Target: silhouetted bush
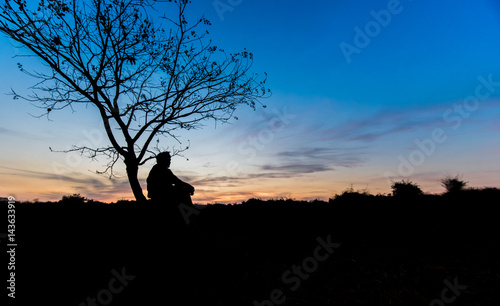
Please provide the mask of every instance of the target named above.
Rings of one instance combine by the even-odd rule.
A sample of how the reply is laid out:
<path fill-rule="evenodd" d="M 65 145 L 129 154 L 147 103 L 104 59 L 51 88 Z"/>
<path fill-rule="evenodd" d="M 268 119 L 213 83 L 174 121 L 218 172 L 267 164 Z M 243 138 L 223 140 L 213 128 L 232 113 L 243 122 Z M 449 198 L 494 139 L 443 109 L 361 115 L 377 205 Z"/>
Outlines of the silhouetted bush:
<path fill-rule="evenodd" d="M 441 179 L 441 185 L 445 188 L 448 193 L 454 193 L 462 191 L 467 184 L 468 182 L 461 180 L 458 175 L 454 177 L 448 175 Z"/>
<path fill-rule="evenodd" d="M 241 205 L 245 206 L 260 207 L 266 204 L 266 202 L 264 200 L 256 198 L 252 198 L 250 199 L 242 202 Z"/>
<path fill-rule="evenodd" d="M 341 194 L 335 194 L 334 198 L 329 200 L 330 203 L 337 202 L 350 202 L 357 203 L 361 201 L 364 201 L 368 199 L 373 197 L 366 189 L 362 190 L 354 190 L 354 189 L 351 184 L 350 188 L 345 189 Z"/>
<path fill-rule="evenodd" d="M 417 184 L 412 182 L 409 180 L 403 180 L 401 181 L 394 182 L 391 186 L 393 194 L 394 197 L 403 198 L 414 198 L 423 194 L 422 190 L 421 189 Z"/>
<path fill-rule="evenodd" d="M 74 194 L 72 195 L 64 195 L 60 201 L 59 202 L 59 203 L 64 204 L 73 204 L 77 205 L 84 204 L 87 202 L 87 198 L 84 197 L 79 194 Z"/>
<path fill-rule="evenodd" d="M 354 192 L 343 192 L 343 193 L 339 195 L 335 195 L 333 199 L 330 199 L 330 203 L 341 201 L 344 202 L 351 202 L 355 203 L 369 199 L 373 197 L 374 196 L 366 193 Z"/>

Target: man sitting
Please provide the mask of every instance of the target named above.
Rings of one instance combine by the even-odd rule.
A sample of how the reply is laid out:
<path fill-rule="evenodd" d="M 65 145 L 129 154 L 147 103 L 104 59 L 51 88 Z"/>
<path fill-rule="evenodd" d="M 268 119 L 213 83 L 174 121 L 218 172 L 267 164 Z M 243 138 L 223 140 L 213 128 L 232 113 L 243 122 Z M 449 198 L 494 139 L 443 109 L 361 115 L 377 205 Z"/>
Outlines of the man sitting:
<path fill-rule="evenodd" d="M 169 168 L 171 163 L 171 157 L 169 152 L 161 152 L 156 157 L 157 163 L 151 170 L 147 179 L 147 183 L 148 197 L 156 204 L 181 204 L 192 205 L 191 195 L 193 195 L 195 190 L 194 187 L 189 184 L 184 182 L 175 176 Z"/>

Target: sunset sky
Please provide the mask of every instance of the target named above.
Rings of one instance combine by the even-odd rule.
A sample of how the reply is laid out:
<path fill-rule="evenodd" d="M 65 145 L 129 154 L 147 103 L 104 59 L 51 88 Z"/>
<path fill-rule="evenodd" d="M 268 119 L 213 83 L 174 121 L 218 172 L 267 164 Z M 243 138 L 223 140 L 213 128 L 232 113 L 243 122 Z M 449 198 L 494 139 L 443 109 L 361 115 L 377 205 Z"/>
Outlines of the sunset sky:
<path fill-rule="evenodd" d="M 420 185 L 424 192 L 439 193 L 445 191 L 438 181 L 446 175 L 460 175 L 473 187 L 500 187 L 500 3 L 495 0 L 461 1 L 402 0 L 368 1 L 326 0 L 322 1 L 270 0 L 193 1 L 188 16 L 197 17 L 204 15 L 211 21 L 210 36 L 214 43 L 229 52 L 236 52 L 246 48 L 254 54 L 253 72 L 267 73 L 272 96 L 261 101 L 267 108 L 240 107 L 235 114 L 240 118 L 224 125 L 208 121 L 203 129 L 181 133 L 182 144 L 169 140 L 174 149 L 189 145 L 183 156 L 174 156 L 171 168 L 175 174 L 197 188 L 192 201 L 199 203 L 234 203 L 254 197 L 264 198 L 327 199 L 351 186 L 355 189 L 366 189 L 372 194 L 389 193 L 391 180 L 410 179 Z M 12 57 L 26 53 L 15 48 L 3 35 L 0 39 L 0 108 L 0 197 L 13 196 L 19 200 L 59 200 L 63 195 L 77 193 L 88 198 L 110 202 L 133 197 L 122 164 L 115 169 L 119 177 L 111 180 L 94 172 L 102 169 L 107 160 L 91 161 L 76 154 L 53 153 L 48 149 L 63 150 L 75 144 L 108 145 L 99 115 L 91 105 L 52 113 L 50 119 L 32 117 L 42 112 L 28 102 L 6 95 L 12 88 L 21 93 L 36 81 L 18 71 L 17 62 L 27 65 L 35 59 Z M 146 194 L 146 179 L 153 161 L 140 168 L 141 183 Z"/>

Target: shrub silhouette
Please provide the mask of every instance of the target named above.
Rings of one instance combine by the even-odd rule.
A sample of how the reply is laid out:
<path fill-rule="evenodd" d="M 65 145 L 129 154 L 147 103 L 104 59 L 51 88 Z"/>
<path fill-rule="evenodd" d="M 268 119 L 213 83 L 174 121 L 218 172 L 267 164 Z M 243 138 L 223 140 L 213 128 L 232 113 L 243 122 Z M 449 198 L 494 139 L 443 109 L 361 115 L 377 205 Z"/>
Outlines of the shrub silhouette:
<path fill-rule="evenodd" d="M 454 177 L 448 175 L 441 179 L 441 185 L 446 189 L 447 193 L 456 193 L 462 191 L 467 184 L 468 182 L 461 180 L 458 175 Z"/>
<path fill-rule="evenodd" d="M 356 202 L 368 199 L 369 198 L 373 197 L 368 191 L 366 188 L 362 190 L 355 190 L 352 185 L 350 187 L 346 189 L 340 194 L 336 194 L 333 199 L 328 200 L 330 203 L 336 201 L 334 200 L 341 201 L 351 201 Z"/>
<path fill-rule="evenodd" d="M 411 180 L 404 181 L 406 180 L 400 180 L 402 181 L 393 182 L 391 186 L 393 195 L 394 197 L 405 198 L 413 198 L 423 194 L 422 190 L 421 189 L 417 184 L 410 181 Z"/>
<path fill-rule="evenodd" d="M 87 202 L 87 198 L 84 197 L 79 194 L 75 194 L 71 195 L 64 195 L 60 201 L 59 202 L 59 203 L 70 204 L 74 204 L 78 205 L 79 204 L 83 204 Z"/>

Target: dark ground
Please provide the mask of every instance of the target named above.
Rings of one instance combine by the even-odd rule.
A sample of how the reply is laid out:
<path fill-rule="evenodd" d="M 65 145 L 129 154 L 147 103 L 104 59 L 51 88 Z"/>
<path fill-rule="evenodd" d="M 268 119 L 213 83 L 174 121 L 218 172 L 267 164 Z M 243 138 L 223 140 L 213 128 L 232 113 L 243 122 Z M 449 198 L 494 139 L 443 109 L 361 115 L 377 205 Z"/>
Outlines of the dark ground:
<path fill-rule="evenodd" d="M 248 305 L 276 305 L 270 299 L 285 305 L 446 305 L 450 302 L 454 305 L 500 305 L 500 249 L 498 213 L 500 194 L 498 190 L 475 190 L 452 196 L 424 196 L 413 199 L 348 194 L 329 202 L 265 201 L 250 200 L 240 205 L 215 205 L 207 207 L 190 216 L 188 226 L 180 216 L 159 208 L 144 207 L 131 202 L 106 205 L 97 203 L 54 203 L 16 204 L 16 234 L 18 242 L 16 253 L 16 299 L 17 305 Z M 341 244 L 330 254 L 321 248 L 322 261 L 312 259 L 320 244 L 320 240 Z M 308 270 L 299 275 L 294 268 L 304 263 Z M 459 290 L 449 290 L 445 282 L 460 284 Z M 125 274 L 121 283 L 115 280 L 117 274 Z"/>

